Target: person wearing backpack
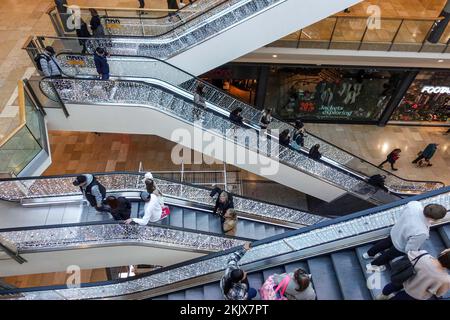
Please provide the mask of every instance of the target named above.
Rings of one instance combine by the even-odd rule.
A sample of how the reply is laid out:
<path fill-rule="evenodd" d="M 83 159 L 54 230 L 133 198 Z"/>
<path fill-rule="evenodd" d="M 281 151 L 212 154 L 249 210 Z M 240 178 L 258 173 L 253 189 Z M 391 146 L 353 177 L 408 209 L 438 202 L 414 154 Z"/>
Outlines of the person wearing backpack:
<path fill-rule="evenodd" d="M 368 180 L 368 183 L 383 190 L 388 193 L 390 192 L 386 186 L 385 185 L 385 181 L 386 177 L 385 175 L 375 174 L 376 175 L 372 175 Z"/>
<path fill-rule="evenodd" d="M 238 264 L 239 261 L 251 247 L 251 243 L 247 241 L 241 249 L 231 254 L 228 260 L 224 275 L 220 282 L 220 287 L 222 291 L 225 300 L 251 300 L 256 297 L 257 293 L 256 289 L 250 287 L 247 276 L 247 273 L 240 268 Z"/>
<path fill-rule="evenodd" d="M 91 37 L 91 35 L 89 32 L 86 22 L 83 22 L 85 21 L 81 19 L 79 28 L 77 29 L 76 30 L 76 34 L 79 39 L 79 43 L 82 47 L 82 49 L 81 53 L 84 54 L 87 52 L 86 41 L 87 43 L 87 38 Z"/>
<path fill-rule="evenodd" d="M 398 169 L 394 167 L 395 162 L 399 159 L 401 151 L 401 149 L 397 148 L 396 148 L 387 155 L 386 160 L 381 163 L 381 164 L 377 167 L 382 168 L 385 163 L 390 163 L 391 167 L 391 168 L 393 171 L 397 171 Z"/>
<path fill-rule="evenodd" d="M 55 58 L 55 50 L 50 46 L 46 46 L 45 49 L 44 53 L 40 54 L 38 54 L 35 58 L 36 65 L 38 70 L 42 72 L 46 77 L 54 77 L 61 76 L 61 70 Z"/>
<path fill-rule="evenodd" d="M 106 188 L 100 183 L 97 180 L 93 175 L 89 174 L 84 174 L 76 177 L 76 178 L 73 182 L 73 186 L 78 186 L 86 199 L 92 207 L 93 207 L 98 211 L 102 212 L 106 211 L 106 207 L 103 205 L 103 201 L 106 195 Z"/>
<path fill-rule="evenodd" d="M 103 202 L 103 204 L 107 206 L 107 211 L 113 216 L 114 220 L 120 221 L 129 219 L 131 215 L 131 207 L 132 209 L 131 203 L 127 198 L 123 197 L 108 196 Z"/>
<path fill-rule="evenodd" d="M 288 276 L 289 280 L 284 292 L 284 296 L 289 300 L 316 300 L 316 294 L 311 281 L 310 275 L 302 269 L 300 268 L 291 273 L 275 274 L 273 276 L 274 285 L 278 286 Z"/>
<path fill-rule="evenodd" d="M 418 251 L 409 251 L 408 258 L 413 266 L 415 274 L 408 278 L 401 284 L 396 284 L 392 282 L 388 284 L 383 288 L 382 292 L 377 298 L 377 300 L 428 300 L 434 296 L 438 298 L 444 296 L 450 289 L 450 276 L 448 272 L 450 268 L 450 249 L 447 249 L 440 253 L 437 259 L 424 250 Z"/>
<path fill-rule="evenodd" d="M 424 208 L 420 202 L 416 201 L 411 201 L 406 205 L 390 232 L 390 236 L 378 242 L 370 248 L 367 252 L 363 254 L 363 258 L 368 259 L 376 258 L 372 262 L 366 265 L 367 272 L 380 272 L 385 270 L 388 262 L 396 258 L 404 255 L 411 251 L 418 251 L 429 236 L 429 230 L 431 223 L 441 219 L 446 216 L 447 209 L 441 205 L 437 204 L 429 204 Z"/>

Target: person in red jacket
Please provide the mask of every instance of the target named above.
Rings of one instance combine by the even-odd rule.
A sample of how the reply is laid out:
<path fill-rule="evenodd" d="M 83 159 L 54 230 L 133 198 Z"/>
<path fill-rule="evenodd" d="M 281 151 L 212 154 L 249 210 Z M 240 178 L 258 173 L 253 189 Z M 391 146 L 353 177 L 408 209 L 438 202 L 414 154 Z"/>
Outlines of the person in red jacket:
<path fill-rule="evenodd" d="M 385 163 L 389 162 L 393 171 L 397 171 L 398 169 L 394 167 L 395 162 L 399 159 L 401 151 L 401 149 L 397 149 L 399 148 L 395 149 L 388 154 L 386 160 L 379 165 L 380 168 L 382 168 Z"/>

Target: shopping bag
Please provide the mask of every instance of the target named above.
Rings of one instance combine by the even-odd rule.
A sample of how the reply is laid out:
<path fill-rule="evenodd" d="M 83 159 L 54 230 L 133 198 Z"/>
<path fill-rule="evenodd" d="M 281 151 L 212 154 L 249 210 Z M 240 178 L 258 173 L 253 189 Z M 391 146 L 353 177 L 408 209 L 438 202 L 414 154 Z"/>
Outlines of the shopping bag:
<path fill-rule="evenodd" d="M 290 278 L 288 275 L 280 282 L 278 286 L 276 286 L 272 275 L 271 277 L 270 275 L 259 290 L 261 299 L 264 300 L 288 300 L 284 295 L 290 280 Z"/>

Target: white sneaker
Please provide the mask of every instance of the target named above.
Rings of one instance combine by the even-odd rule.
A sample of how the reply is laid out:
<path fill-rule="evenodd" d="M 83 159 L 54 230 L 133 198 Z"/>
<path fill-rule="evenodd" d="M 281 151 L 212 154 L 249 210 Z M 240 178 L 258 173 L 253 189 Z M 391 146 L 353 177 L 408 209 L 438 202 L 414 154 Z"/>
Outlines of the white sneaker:
<path fill-rule="evenodd" d="M 369 272 L 382 272 L 386 270 L 386 266 L 382 265 L 384 266 L 379 266 L 373 265 L 369 263 L 369 264 L 366 265 L 366 270 Z"/>
<path fill-rule="evenodd" d="M 371 255 L 370 257 L 366 251 L 362 256 L 363 258 L 368 260 L 369 259 L 374 259 L 382 255 L 380 254 L 382 253 L 377 253 L 373 258 Z"/>
<path fill-rule="evenodd" d="M 381 293 L 382 294 L 379 294 L 376 298 L 376 300 L 388 300 L 395 296 L 394 292 L 393 294 L 392 292 L 389 296 L 388 294 L 387 296 Z"/>

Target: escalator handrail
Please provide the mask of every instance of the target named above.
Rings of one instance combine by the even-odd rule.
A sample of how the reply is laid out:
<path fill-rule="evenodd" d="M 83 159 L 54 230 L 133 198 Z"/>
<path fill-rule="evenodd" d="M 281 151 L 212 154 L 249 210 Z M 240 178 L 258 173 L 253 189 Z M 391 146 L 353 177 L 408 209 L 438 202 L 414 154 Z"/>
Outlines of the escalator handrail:
<path fill-rule="evenodd" d="M 321 222 L 315 225 L 291 231 L 261 240 L 256 241 L 252 243 L 252 248 L 261 245 L 268 244 L 275 241 L 281 240 L 285 238 L 302 234 L 316 229 L 320 229 L 329 226 L 367 216 L 404 205 L 411 201 L 417 201 L 450 192 L 450 186 L 441 189 L 432 191 L 426 194 L 417 195 L 407 199 L 403 199 L 395 202 L 373 208 L 327 221 Z M 107 285 L 130 281 L 175 269 L 195 263 L 230 254 L 236 251 L 237 248 L 232 248 L 224 251 L 214 253 L 187 261 L 138 275 L 124 279 L 119 279 L 85 284 L 81 284 L 81 287 L 91 287 Z M 5 291 L 5 294 L 25 292 L 40 291 L 63 289 L 67 289 L 67 286 L 47 286 L 45 287 L 29 288 Z M 4 293 L 1 291 L 0 295 Z"/>
<path fill-rule="evenodd" d="M 361 195 L 353 190 L 347 190 L 335 182 L 327 180 L 323 177 L 305 170 L 301 167 L 295 166 L 284 161 L 280 158 L 277 159 L 283 164 L 301 172 L 303 172 L 320 180 L 326 183 L 333 185 L 357 196 Z M 313 159 L 314 161 L 339 172 L 345 175 L 350 176 L 369 185 L 365 179 L 344 168 L 330 163 L 322 159 Z M 162 85 L 157 85 L 140 80 L 134 79 L 121 79 L 120 82 L 126 82 L 142 84 L 148 86 L 157 86 L 173 95 L 180 96 L 183 100 L 187 100 L 187 98 L 174 91 L 173 93 L 173 89 L 168 89 Z M 248 130 L 247 124 L 236 124 L 219 112 L 210 109 L 210 112 L 235 126 L 238 125 Z M 53 78 L 45 77 L 41 80 L 68 80 L 93 81 L 99 81 L 91 78 L 75 78 L 71 77 L 63 78 Z M 286 146 L 279 144 L 281 149 L 285 148 L 294 152 L 299 152 L 291 146 Z M 185 91 L 185 90 L 174 86 L 160 80 L 154 80 L 171 86 L 180 91 Z M 158 109 L 158 111 L 163 113 L 173 118 L 176 116 L 174 115 Z M 183 118 L 176 118 L 181 121 L 192 124 Z M 306 158 L 306 153 L 303 149 L 301 152 Z M 380 189 L 371 185 L 369 186 L 379 191 Z M 379 200 L 372 198 L 370 198 L 378 204 Z M 144 105 L 145 107 L 154 108 L 152 105 Z M 249 149 L 246 145 L 240 145 L 244 148 Z M 104 103 L 107 105 L 112 105 L 115 103 Z M 45 94 L 45 93 L 41 86 L 42 93 Z M 116 105 L 124 105 L 123 103 Z M 225 139 L 230 140 L 226 136 Z M 372 197 L 375 193 L 371 193 Z M 42 81 L 39 84 L 42 85 Z M 50 99 L 52 98 L 46 96 Z M 137 105 L 141 104 L 132 104 Z"/>
<path fill-rule="evenodd" d="M 422 180 L 414 180 L 403 178 L 384 169 L 380 168 L 374 164 L 352 153 L 345 150 L 330 142 L 326 141 L 319 137 L 305 130 L 305 133 L 313 137 L 318 140 L 322 141 L 327 144 L 340 151 L 347 154 L 361 162 L 369 165 L 377 170 L 381 171 L 384 175 L 388 176 L 392 176 L 400 180 L 401 180 L 413 183 L 413 182 L 424 183 L 432 183 L 444 187 L 445 185 L 442 181 Z M 213 86 L 209 83 L 189 73 L 170 63 L 157 58 L 151 57 L 130 56 L 118 55 L 113 56 L 119 58 L 123 57 L 138 58 L 146 60 L 154 60 L 159 62 L 170 67 L 179 71 L 180 72 L 185 74 L 199 82 L 203 83 L 207 87 L 217 91 L 245 105 L 249 108 L 258 111 L 261 115 L 261 111 L 257 109 L 243 101 L 237 98 L 232 96 L 228 93 L 220 88 Z M 344 164 L 340 164 L 343 166 L 352 171 L 363 175 L 368 178 L 369 178 L 366 174 L 357 170 L 358 169 L 351 168 Z M 282 123 L 288 124 L 291 128 L 291 130 L 295 128 L 289 123 L 285 122 L 277 117 L 272 115 L 273 118 Z M 70 55 L 83 55 L 83 54 L 63 52 L 59 52 L 57 56 L 65 54 Z M 390 191 L 394 193 L 400 195 L 409 195 L 412 193 L 406 193 L 396 192 L 393 190 Z M 322 155 L 326 157 L 328 155 L 324 154 Z"/>
<path fill-rule="evenodd" d="M 56 175 L 23 177 L 7 178 L 0 178 L 0 182 L 30 180 L 40 180 L 76 177 L 80 174 L 64 174 L 60 175 Z M 264 200 L 255 199 L 247 196 L 242 195 L 238 195 L 234 193 L 227 191 L 234 198 L 241 198 L 247 200 L 259 202 L 268 205 L 275 206 L 291 210 L 294 210 L 300 213 L 317 216 L 312 213 L 294 208 L 286 205 L 274 203 Z M 174 179 L 166 178 L 167 177 L 162 178 L 158 177 L 158 173 L 153 176 L 160 180 L 168 181 L 168 182 L 181 185 L 185 185 L 190 187 L 204 190 L 209 192 L 213 189 L 187 182 L 181 182 Z M 122 175 L 137 175 L 144 176 L 145 172 L 123 171 L 116 171 L 114 172 L 99 172 L 89 173 L 95 176 Z M 4 201 L 15 202 L 10 200 L 0 198 L 0 200 Z M 111 191 L 112 194 L 117 191 Z"/>

